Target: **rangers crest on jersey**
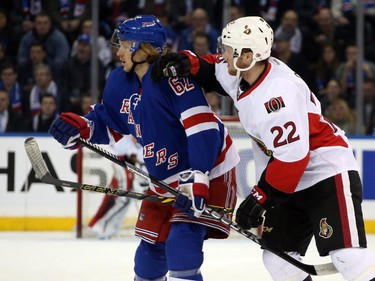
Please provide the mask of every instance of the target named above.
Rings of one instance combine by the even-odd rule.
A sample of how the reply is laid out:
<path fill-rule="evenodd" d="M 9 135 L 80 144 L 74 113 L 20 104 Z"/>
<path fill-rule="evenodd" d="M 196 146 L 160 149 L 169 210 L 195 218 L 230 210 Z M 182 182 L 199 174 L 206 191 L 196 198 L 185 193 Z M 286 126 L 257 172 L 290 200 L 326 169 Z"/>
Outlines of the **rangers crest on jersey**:
<path fill-rule="evenodd" d="M 281 108 L 285 107 L 284 101 L 283 100 L 281 96 L 279 97 L 274 97 L 272 98 L 268 101 L 264 103 L 264 105 L 268 113 L 270 114 L 270 113 L 279 111 Z"/>
<path fill-rule="evenodd" d="M 322 218 L 320 221 L 320 229 L 319 236 L 323 238 L 327 239 L 331 237 L 333 233 L 333 228 L 327 222 L 327 218 Z"/>

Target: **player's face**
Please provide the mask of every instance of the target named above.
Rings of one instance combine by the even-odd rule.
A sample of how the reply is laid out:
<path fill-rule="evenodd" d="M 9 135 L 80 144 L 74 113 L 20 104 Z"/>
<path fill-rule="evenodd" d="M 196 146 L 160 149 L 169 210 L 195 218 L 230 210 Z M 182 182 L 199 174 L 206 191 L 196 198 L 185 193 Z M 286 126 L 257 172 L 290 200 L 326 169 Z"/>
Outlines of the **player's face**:
<path fill-rule="evenodd" d="M 221 48 L 221 52 L 224 59 L 225 59 L 227 63 L 228 73 L 231 75 L 236 75 L 237 70 L 235 69 L 233 65 L 234 61 L 233 56 L 233 52 L 234 52 L 232 47 L 226 45 L 222 45 Z"/>
<path fill-rule="evenodd" d="M 119 47 L 117 52 L 116 54 L 119 60 L 122 64 L 125 72 L 129 72 L 132 70 L 134 62 L 140 63 L 136 66 L 135 70 L 140 69 L 140 66 L 146 66 L 143 64 L 147 58 L 147 54 L 140 48 L 137 47 L 137 43 L 136 42 L 128 41 L 120 41 Z"/>
<path fill-rule="evenodd" d="M 131 49 L 133 45 L 132 42 L 128 41 L 120 41 L 120 46 L 118 49 L 116 54 L 120 62 L 121 62 L 125 72 L 130 72 L 131 69 L 133 65 L 132 58 L 132 51 L 129 49 Z"/>
<path fill-rule="evenodd" d="M 238 58 L 236 62 L 234 61 L 234 52 L 233 48 L 229 46 L 223 45 L 222 51 L 222 55 L 223 57 L 227 62 L 228 73 L 231 75 L 236 76 L 237 72 L 237 70 L 234 65 L 236 63 L 236 66 L 241 69 L 246 68 L 249 66 L 252 60 L 252 54 L 251 52 L 243 53 L 242 54 L 238 56 Z M 235 56 L 237 57 L 237 53 Z"/>

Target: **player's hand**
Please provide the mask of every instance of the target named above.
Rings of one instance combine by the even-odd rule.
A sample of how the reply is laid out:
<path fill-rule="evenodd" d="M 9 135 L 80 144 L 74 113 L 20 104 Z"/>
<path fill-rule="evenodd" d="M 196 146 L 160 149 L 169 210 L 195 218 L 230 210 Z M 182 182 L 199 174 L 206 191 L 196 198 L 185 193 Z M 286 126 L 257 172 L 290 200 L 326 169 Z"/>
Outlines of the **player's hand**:
<path fill-rule="evenodd" d="M 201 216 L 205 209 L 208 198 L 209 180 L 208 175 L 203 173 L 199 171 L 189 171 L 180 173 L 179 182 L 179 188 L 180 194 L 176 198 L 173 206 L 187 213 L 190 218 L 197 218 Z"/>
<path fill-rule="evenodd" d="M 161 81 L 163 77 L 185 77 L 189 75 L 191 67 L 190 62 L 188 56 L 186 56 L 184 52 L 179 53 L 168 53 L 162 56 L 160 56 L 158 60 L 153 67 L 151 71 L 151 77 L 153 81 L 157 82 Z"/>
<path fill-rule="evenodd" d="M 60 143 L 64 146 L 64 148 L 70 149 L 74 149 L 78 147 L 77 142 L 76 144 L 78 138 L 90 139 L 92 134 L 92 129 L 93 125 L 92 122 L 85 118 L 76 114 L 69 112 L 65 113 L 62 113 L 57 120 L 54 121 L 49 130 L 49 133 Z"/>
<path fill-rule="evenodd" d="M 273 202 L 268 197 L 266 193 L 258 186 L 254 186 L 250 195 L 246 197 L 246 198 L 240 205 L 236 213 L 236 222 L 240 227 L 244 229 L 248 229 L 260 226 L 264 220 L 263 216 L 266 210 L 273 206 Z"/>

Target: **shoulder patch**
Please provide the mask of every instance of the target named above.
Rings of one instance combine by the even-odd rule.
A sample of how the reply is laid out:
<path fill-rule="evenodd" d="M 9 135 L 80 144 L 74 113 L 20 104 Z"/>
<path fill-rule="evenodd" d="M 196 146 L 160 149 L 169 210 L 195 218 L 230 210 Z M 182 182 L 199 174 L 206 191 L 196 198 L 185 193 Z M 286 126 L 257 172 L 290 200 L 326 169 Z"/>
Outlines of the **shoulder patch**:
<path fill-rule="evenodd" d="M 264 105 L 268 113 L 269 114 L 273 112 L 277 112 L 278 111 L 285 106 L 284 102 L 281 96 L 279 97 L 274 97 L 272 98 L 268 101 L 264 103 Z"/>

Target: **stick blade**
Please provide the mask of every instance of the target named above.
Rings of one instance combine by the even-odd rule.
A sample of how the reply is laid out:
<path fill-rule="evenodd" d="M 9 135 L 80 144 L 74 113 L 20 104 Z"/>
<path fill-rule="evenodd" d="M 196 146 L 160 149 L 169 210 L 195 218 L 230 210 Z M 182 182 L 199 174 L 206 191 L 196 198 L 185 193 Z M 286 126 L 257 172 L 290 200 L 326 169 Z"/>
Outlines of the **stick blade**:
<path fill-rule="evenodd" d="M 36 141 L 33 137 L 30 137 L 25 140 L 24 144 L 26 153 L 27 153 L 29 160 L 36 174 L 37 178 L 42 179 L 48 172 L 44 161 L 38 145 Z"/>

